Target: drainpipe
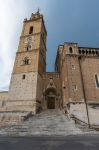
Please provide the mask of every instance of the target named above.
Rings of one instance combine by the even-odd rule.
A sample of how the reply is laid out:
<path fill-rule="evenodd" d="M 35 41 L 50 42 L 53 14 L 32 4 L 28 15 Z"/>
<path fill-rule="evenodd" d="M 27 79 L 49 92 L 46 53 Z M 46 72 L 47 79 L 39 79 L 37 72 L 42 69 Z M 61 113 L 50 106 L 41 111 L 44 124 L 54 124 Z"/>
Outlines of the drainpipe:
<path fill-rule="evenodd" d="M 89 115 L 88 106 L 86 96 L 84 82 L 82 70 L 81 63 L 82 56 L 79 56 L 78 58 L 80 70 L 81 78 L 82 86 L 84 98 L 85 103 L 86 107 L 86 110 L 88 122 L 88 126 L 90 129 L 90 124 Z"/>

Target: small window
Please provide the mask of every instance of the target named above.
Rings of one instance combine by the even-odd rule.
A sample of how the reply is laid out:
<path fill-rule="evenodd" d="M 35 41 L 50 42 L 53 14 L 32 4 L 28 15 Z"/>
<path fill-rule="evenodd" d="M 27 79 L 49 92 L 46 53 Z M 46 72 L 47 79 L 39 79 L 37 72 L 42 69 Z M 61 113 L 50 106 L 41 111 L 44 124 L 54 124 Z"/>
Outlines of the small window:
<path fill-rule="evenodd" d="M 69 48 L 69 53 L 73 53 L 72 47 Z"/>
<path fill-rule="evenodd" d="M 22 77 L 23 81 L 24 80 L 26 76 L 25 77 L 25 73 Z"/>
<path fill-rule="evenodd" d="M 72 69 L 75 69 L 75 65 L 72 65 Z"/>
<path fill-rule="evenodd" d="M 32 34 L 33 32 L 33 26 L 31 26 L 29 32 L 29 34 Z"/>
<path fill-rule="evenodd" d="M 99 78 L 97 74 L 95 74 L 95 79 L 96 87 L 99 88 Z"/>
<path fill-rule="evenodd" d="M 27 50 L 28 52 L 29 48 L 27 45 Z"/>

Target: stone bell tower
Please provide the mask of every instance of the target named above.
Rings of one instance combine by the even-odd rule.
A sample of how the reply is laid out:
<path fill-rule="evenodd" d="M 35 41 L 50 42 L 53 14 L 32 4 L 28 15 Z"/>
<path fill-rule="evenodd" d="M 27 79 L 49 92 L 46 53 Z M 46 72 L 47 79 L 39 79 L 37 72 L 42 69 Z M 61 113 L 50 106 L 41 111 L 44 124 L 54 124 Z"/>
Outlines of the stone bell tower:
<path fill-rule="evenodd" d="M 45 27 L 43 17 L 43 15 L 39 13 L 39 11 L 36 13 L 31 15 L 30 19 L 25 19 L 24 21 L 22 33 L 20 37 L 19 45 L 18 50 L 16 54 L 16 57 L 12 75 L 9 92 L 9 96 L 8 105 L 10 110 L 19 111 L 32 111 L 34 114 L 41 106 L 41 100 L 43 88 L 42 86 L 43 78 L 43 74 L 46 70 L 46 37 L 47 33 Z"/>

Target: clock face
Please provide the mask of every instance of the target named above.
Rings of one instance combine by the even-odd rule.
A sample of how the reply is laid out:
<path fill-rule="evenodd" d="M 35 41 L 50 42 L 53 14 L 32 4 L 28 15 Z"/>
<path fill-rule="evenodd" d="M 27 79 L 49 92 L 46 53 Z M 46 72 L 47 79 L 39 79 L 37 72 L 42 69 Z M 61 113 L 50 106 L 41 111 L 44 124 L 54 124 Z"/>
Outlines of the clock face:
<path fill-rule="evenodd" d="M 30 36 L 28 37 L 27 38 L 27 42 L 29 45 L 32 41 L 32 37 Z"/>

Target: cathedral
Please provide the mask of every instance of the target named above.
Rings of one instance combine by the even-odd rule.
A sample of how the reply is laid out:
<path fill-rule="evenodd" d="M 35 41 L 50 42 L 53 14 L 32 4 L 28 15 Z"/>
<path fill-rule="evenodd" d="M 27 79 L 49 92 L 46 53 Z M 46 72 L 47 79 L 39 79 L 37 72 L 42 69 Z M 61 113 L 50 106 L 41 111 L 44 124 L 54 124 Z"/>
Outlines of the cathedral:
<path fill-rule="evenodd" d="M 70 43 L 66 42 L 63 44 L 58 46 L 56 58 L 55 63 L 55 72 L 46 72 L 46 52 L 47 50 L 46 45 L 47 31 L 44 22 L 44 18 L 42 14 L 38 12 L 32 14 L 29 19 L 24 19 L 22 32 L 19 40 L 19 44 L 16 56 L 12 74 L 9 89 L 9 91 L 0 92 L 0 112 L 31 112 L 34 114 L 47 109 L 62 109 L 68 112 L 73 113 L 77 112 L 79 114 L 83 113 L 88 117 L 89 112 L 88 109 L 89 106 L 95 108 L 99 106 L 99 48 L 84 47 L 80 47 L 77 43 Z"/>

